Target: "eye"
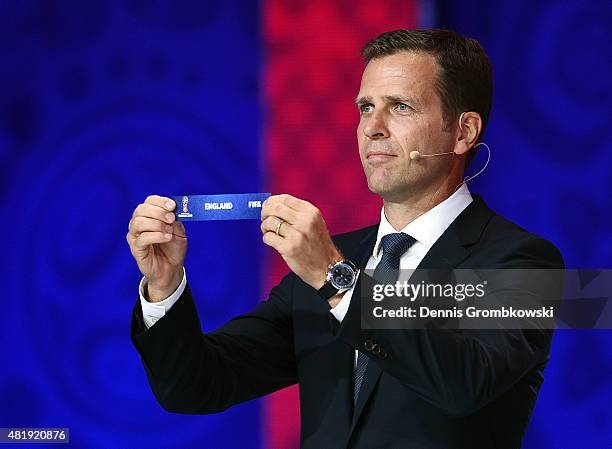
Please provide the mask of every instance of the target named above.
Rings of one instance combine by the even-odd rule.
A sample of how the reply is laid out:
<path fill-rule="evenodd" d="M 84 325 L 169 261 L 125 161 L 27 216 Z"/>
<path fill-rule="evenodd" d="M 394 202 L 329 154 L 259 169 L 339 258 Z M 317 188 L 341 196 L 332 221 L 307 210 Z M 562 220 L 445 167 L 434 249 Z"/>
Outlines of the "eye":
<path fill-rule="evenodd" d="M 408 104 L 404 103 L 397 103 L 397 107 L 400 112 L 407 112 L 411 110 L 412 109 Z"/>
<path fill-rule="evenodd" d="M 368 113 L 372 112 L 374 107 L 373 106 L 372 104 L 363 104 L 359 106 L 359 109 L 360 113 Z"/>

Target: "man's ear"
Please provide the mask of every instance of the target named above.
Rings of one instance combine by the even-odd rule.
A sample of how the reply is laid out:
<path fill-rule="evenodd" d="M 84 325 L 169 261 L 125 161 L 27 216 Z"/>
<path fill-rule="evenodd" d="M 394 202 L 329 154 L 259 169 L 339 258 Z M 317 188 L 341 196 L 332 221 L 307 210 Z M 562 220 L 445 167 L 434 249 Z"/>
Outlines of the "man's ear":
<path fill-rule="evenodd" d="M 469 112 L 463 112 L 460 116 L 458 122 L 458 126 L 456 130 L 456 139 L 453 151 L 459 155 L 464 155 L 476 144 L 482 129 L 482 120 L 479 114 L 470 110 Z"/>

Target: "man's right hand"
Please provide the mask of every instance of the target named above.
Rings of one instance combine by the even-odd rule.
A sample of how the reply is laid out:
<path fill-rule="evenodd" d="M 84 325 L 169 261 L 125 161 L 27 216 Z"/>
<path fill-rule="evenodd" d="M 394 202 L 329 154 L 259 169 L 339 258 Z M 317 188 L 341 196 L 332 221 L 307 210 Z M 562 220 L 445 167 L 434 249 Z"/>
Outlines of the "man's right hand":
<path fill-rule="evenodd" d="M 180 284 L 183 276 L 183 267 L 187 246 L 187 240 L 185 228 L 181 222 L 175 220 L 174 210 L 176 205 L 172 199 L 155 195 L 151 195 L 141 204 L 137 206 L 129 223 L 127 239 L 132 254 L 141 272 L 147 279 L 147 299 L 152 302 L 158 302 L 170 296 Z"/>

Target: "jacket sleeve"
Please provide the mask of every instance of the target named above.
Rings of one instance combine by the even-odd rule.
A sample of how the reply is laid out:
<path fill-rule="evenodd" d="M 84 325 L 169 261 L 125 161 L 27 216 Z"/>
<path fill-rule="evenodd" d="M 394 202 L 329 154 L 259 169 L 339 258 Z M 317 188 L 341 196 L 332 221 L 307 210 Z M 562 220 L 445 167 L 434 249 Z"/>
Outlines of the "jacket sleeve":
<path fill-rule="evenodd" d="M 184 292 L 168 313 L 149 329 L 144 326 L 140 302 L 136 303 L 132 314 L 131 331 L 132 342 L 140 355 L 153 393 L 164 409 L 171 412 L 193 414 L 206 414 L 222 411 L 235 404 L 267 394 L 298 382 L 293 341 L 291 296 L 295 276 L 291 273 L 271 290 L 268 300 L 260 302 L 255 309 L 231 320 L 216 331 L 203 334 L 195 305 L 188 285 Z"/>
<path fill-rule="evenodd" d="M 508 390 L 533 368 L 547 361 L 549 354 L 553 331 L 549 329 L 497 329 L 493 330 L 451 329 L 361 329 L 360 296 L 356 291 L 346 316 L 335 332 L 337 337 L 369 356 L 370 362 L 378 363 L 383 371 L 393 376 L 425 400 L 457 416 L 467 416 L 485 406 Z M 517 268 L 563 269 L 563 261 L 557 249 L 546 240 L 536 237 L 530 237 L 517 243 L 505 254 L 500 255 L 497 268 Z M 379 352 L 378 356 L 370 350 L 374 344 L 378 345 Z M 362 273 L 358 287 L 369 278 Z"/>

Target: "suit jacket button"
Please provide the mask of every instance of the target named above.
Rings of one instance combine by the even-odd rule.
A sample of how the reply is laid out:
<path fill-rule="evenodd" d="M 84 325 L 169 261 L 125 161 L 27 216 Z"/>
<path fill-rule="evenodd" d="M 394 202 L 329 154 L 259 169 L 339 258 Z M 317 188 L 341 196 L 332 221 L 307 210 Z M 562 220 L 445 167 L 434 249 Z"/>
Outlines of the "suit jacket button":
<path fill-rule="evenodd" d="M 365 341 L 364 346 L 367 351 L 371 351 L 374 344 L 372 340 L 368 339 L 366 340 Z"/>
<path fill-rule="evenodd" d="M 378 344 L 374 344 L 372 347 L 371 352 L 376 355 L 379 355 L 381 351 L 381 349 L 379 345 Z"/>

